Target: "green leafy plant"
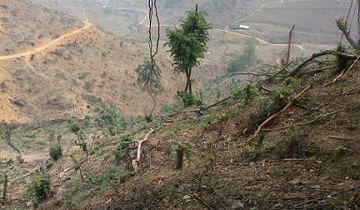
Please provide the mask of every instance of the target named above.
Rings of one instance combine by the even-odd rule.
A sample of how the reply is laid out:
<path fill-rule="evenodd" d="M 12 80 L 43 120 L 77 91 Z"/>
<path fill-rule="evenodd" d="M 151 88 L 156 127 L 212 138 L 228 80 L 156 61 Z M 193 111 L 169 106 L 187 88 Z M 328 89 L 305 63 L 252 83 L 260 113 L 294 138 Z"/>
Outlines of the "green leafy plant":
<path fill-rule="evenodd" d="M 49 150 L 49 154 L 51 158 L 55 161 L 57 161 L 62 155 L 62 149 L 60 145 L 55 145 L 57 146 L 51 146 Z"/>
<path fill-rule="evenodd" d="M 286 155 L 292 157 L 298 155 L 303 155 L 302 146 L 303 138 L 308 135 L 308 133 L 307 135 L 308 130 L 306 126 L 300 127 L 296 129 L 295 125 L 290 121 L 288 119 L 288 123 L 290 126 L 290 134 L 289 138 L 286 139 Z"/>
<path fill-rule="evenodd" d="M 203 16 L 208 14 L 206 11 L 199 11 L 187 11 L 188 15 L 186 20 L 181 19 L 180 29 L 170 30 L 171 29 L 166 29 L 167 36 L 169 41 L 163 46 L 168 46 L 170 49 L 166 52 L 170 52 L 174 62 L 172 65 L 175 66 L 174 71 L 178 73 L 185 73 L 187 80 L 185 90 L 192 94 L 192 81 L 191 76 L 192 72 L 192 68 L 200 64 L 197 58 L 204 58 L 207 47 L 206 43 L 209 41 L 209 35 L 208 30 L 212 28 L 212 24 L 208 23 Z"/>
<path fill-rule="evenodd" d="M 211 116 L 206 116 L 204 120 L 202 121 L 201 126 L 205 129 L 203 130 L 207 130 L 212 124 L 216 119 L 214 118 L 216 117 L 209 115 Z"/>
<path fill-rule="evenodd" d="M 141 66 L 140 64 L 136 70 L 138 74 L 137 83 L 140 85 L 142 92 L 147 92 L 154 102 L 154 106 L 152 110 L 151 111 L 152 114 L 156 106 L 156 98 L 158 93 L 163 91 L 165 89 L 164 88 L 161 84 L 161 72 L 160 68 L 156 65 L 153 66 L 153 63 L 149 61 L 144 61 L 144 62 Z"/>
<path fill-rule="evenodd" d="M 338 146 L 335 148 L 335 156 L 337 157 L 341 157 L 345 155 L 348 151 L 348 149 L 342 145 Z"/>
<path fill-rule="evenodd" d="M 285 84 L 290 85 L 290 84 L 299 85 L 300 83 L 300 79 L 298 79 L 291 77 L 286 77 L 284 81 L 285 81 Z"/>
<path fill-rule="evenodd" d="M 258 90 L 255 83 L 251 83 L 246 86 L 247 87 L 243 87 L 235 86 L 234 88 L 230 93 L 231 98 L 236 101 L 239 102 L 241 102 L 250 103 L 254 97 L 258 95 Z"/>
<path fill-rule="evenodd" d="M 16 158 L 20 164 L 24 163 L 25 160 L 22 158 L 22 155 L 18 155 L 20 156 L 16 156 Z"/>
<path fill-rule="evenodd" d="M 205 114 L 206 106 L 206 102 L 204 100 L 200 99 L 199 99 L 197 100 L 196 100 L 194 104 L 195 104 L 196 108 L 195 107 L 195 112 L 199 114 L 199 115 L 203 115 Z"/>
<path fill-rule="evenodd" d="M 51 167 L 55 162 L 54 159 L 50 158 L 46 160 L 45 161 L 44 163 L 47 168 Z"/>
<path fill-rule="evenodd" d="M 340 43 L 339 43 L 335 50 L 335 64 L 337 68 L 337 69 L 336 73 L 341 71 L 349 67 L 349 61 L 346 59 L 339 56 L 340 53 L 343 53 L 352 54 L 346 46 Z"/>
<path fill-rule="evenodd" d="M 84 177 L 81 170 L 81 167 L 78 161 L 76 156 L 72 155 L 70 155 L 71 158 L 76 165 L 75 170 L 75 171 L 79 170 L 80 175 L 83 180 L 84 178 Z"/>
<path fill-rule="evenodd" d="M 129 151 L 127 149 L 129 146 L 129 144 L 125 142 L 129 142 L 133 140 L 133 137 L 129 134 L 124 134 L 116 144 L 118 144 L 117 150 L 114 152 L 115 158 L 118 164 L 121 159 L 127 155 Z"/>
<path fill-rule="evenodd" d="M 234 110 L 229 110 L 221 114 L 220 120 L 219 135 L 218 134 L 219 138 L 222 134 L 222 132 L 223 126 L 222 126 L 224 121 L 226 121 L 228 116 L 229 116 L 234 113 Z"/>
<path fill-rule="evenodd" d="M 242 147 L 241 152 L 243 152 L 245 154 L 250 154 L 252 159 L 254 159 L 258 157 L 258 155 L 262 153 L 262 148 L 265 136 L 262 132 L 260 135 L 260 137 L 255 143 L 255 147 L 250 146 L 248 143 L 240 143 L 239 145 L 241 149 Z"/>
<path fill-rule="evenodd" d="M 147 113 L 145 118 L 148 123 L 152 122 L 154 118 L 154 114 L 152 112 L 148 112 L 150 113 Z"/>
<path fill-rule="evenodd" d="M 40 175 L 38 175 L 31 178 L 31 180 L 29 184 L 25 185 L 27 189 L 26 190 L 27 195 L 33 198 L 33 202 L 35 206 L 37 206 L 39 202 L 48 197 L 48 189 L 50 182 L 50 181 L 46 175 L 44 174 Z"/>
<path fill-rule="evenodd" d="M 126 129 L 127 123 L 124 117 L 120 117 L 116 112 L 114 108 L 111 109 L 106 111 L 105 111 L 99 114 L 94 120 L 95 123 L 96 121 L 97 126 L 102 128 L 105 127 L 111 127 L 112 132 L 111 135 L 115 135 L 118 131 L 122 131 Z"/>
<path fill-rule="evenodd" d="M 286 105 L 290 98 L 289 96 L 291 95 L 292 91 L 289 89 L 285 87 L 282 87 L 274 89 L 271 93 L 273 103 L 272 106 L 276 106 L 274 107 L 278 110 L 281 109 Z"/>
<path fill-rule="evenodd" d="M 36 132 L 35 132 L 28 134 L 27 137 L 30 138 L 36 138 Z"/>
<path fill-rule="evenodd" d="M 195 95 L 193 95 L 188 92 L 179 92 L 178 94 L 182 100 L 184 104 L 185 107 L 187 107 L 194 104 L 198 99 Z"/>
<path fill-rule="evenodd" d="M 183 168 L 183 160 L 184 156 L 186 157 L 188 161 L 191 161 L 191 154 L 195 154 L 194 148 L 193 150 L 192 148 L 192 144 L 188 141 L 183 141 L 171 139 L 169 139 L 168 142 L 172 144 L 166 149 L 168 156 L 171 152 L 171 150 L 175 151 L 176 153 L 176 165 L 175 169 L 180 170 Z"/>

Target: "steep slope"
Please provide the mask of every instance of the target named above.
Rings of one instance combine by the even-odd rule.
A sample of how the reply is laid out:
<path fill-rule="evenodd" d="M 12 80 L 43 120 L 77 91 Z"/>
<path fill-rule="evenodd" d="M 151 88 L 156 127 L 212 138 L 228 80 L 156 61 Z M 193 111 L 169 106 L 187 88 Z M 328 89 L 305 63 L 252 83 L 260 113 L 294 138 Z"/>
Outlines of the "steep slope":
<path fill-rule="evenodd" d="M 310 66 L 304 69 L 294 78 L 286 79 L 284 83 L 281 79 L 263 83 L 266 87 L 274 89 L 270 94 L 266 91 L 250 91 L 250 100 L 245 101 L 240 95 L 238 102 L 232 100 L 209 109 L 202 115 L 197 114 L 192 107 L 163 117 L 145 126 L 137 125 L 135 131 L 130 129 L 119 135 L 103 137 L 96 140 L 89 156 L 80 149 L 69 147 L 64 151 L 64 156 L 48 169 L 53 192 L 39 204 L 40 209 L 187 209 L 294 209 L 298 207 L 306 209 L 356 209 L 360 204 L 359 190 L 360 186 L 359 164 L 360 150 L 359 138 L 360 102 L 359 80 L 360 76 L 358 63 L 340 80 L 334 82 L 336 70 L 332 57 L 321 60 L 323 66 Z M 11 176 L 20 176 L 11 183 L 9 208 L 25 208 L 29 200 L 34 201 L 34 197 L 26 197 L 24 193 L 25 188 L 15 180 L 28 179 L 29 176 L 39 177 L 33 165 L 7 161 L 0 164 L 4 171 L 12 167 L 17 170 L 9 171 Z M 272 114 L 277 112 L 279 99 L 285 100 L 282 107 L 311 84 L 313 85 L 285 111 L 280 114 L 262 128 L 263 134 L 252 140 L 250 139 L 259 125 Z M 184 170 L 174 170 L 176 152 L 168 153 L 167 148 L 175 149 L 179 147 L 194 149 L 194 153 L 189 153 L 191 160 L 184 161 Z M 144 139 L 152 127 L 157 131 L 142 144 L 138 171 L 132 168 L 138 149 L 138 141 L 128 144 L 131 139 Z M 86 176 L 82 179 L 69 156 L 75 154 L 81 162 L 81 170 Z M 98 131 L 88 128 L 85 132 L 94 133 Z M 282 97 L 276 91 L 280 91 L 286 95 Z M 25 173 L 17 169 L 25 169 L 30 173 Z M 60 129 L 66 129 L 65 123 Z"/>
<path fill-rule="evenodd" d="M 66 118 L 70 116 L 81 118 L 96 108 L 88 99 L 89 94 L 101 97 L 109 105 L 114 107 L 124 116 L 131 116 L 144 115 L 152 108 L 151 99 L 148 95 L 141 93 L 140 89 L 135 83 L 137 76 L 135 71 L 136 67 L 149 57 L 147 50 L 114 35 L 107 33 L 88 22 L 82 22 L 69 17 L 32 4 L 19 1 L 15 2 L 8 0 L 2 2 L 0 9 L 1 16 L 6 16 L 1 25 L 4 32 L 0 37 L 3 52 L 0 56 L 1 88 L 1 107 L 0 112 L 1 120 L 8 122 L 26 122 L 32 120 L 45 120 L 57 118 Z M 175 91 L 180 89 L 181 78 L 175 78 L 172 73 L 165 71 L 170 64 L 169 60 L 158 57 L 158 63 L 164 71 L 162 80 L 166 92 L 160 94 L 158 104 L 173 103 Z M 48 23 L 41 18 L 49 18 L 56 23 L 50 29 Z M 27 16 L 35 16 L 39 21 L 30 20 Z M 12 11 L 17 11 L 16 15 L 11 15 Z M 11 31 L 18 35 L 14 36 L 9 33 Z M 22 11 L 31 13 L 21 14 Z M 38 34 L 45 34 L 40 38 Z M 17 27 L 12 27 L 17 23 Z M 27 35 L 27 31 L 32 33 Z"/>

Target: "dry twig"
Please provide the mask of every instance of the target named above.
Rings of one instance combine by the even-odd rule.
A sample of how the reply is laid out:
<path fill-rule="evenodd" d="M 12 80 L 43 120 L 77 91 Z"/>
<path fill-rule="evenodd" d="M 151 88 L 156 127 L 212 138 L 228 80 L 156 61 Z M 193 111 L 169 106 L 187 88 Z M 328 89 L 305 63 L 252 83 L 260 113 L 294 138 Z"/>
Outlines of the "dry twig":
<path fill-rule="evenodd" d="M 301 203 L 297 204 L 293 206 L 294 208 L 297 207 L 301 206 L 305 204 L 308 204 L 313 202 L 322 200 L 328 198 L 339 195 L 339 194 L 354 190 L 355 190 L 355 189 L 360 187 L 360 185 L 356 185 L 358 186 L 352 187 L 350 188 L 339 192 L 328 195 L 321 197 L 317 198 Z"/>
<path fill-rule="evenodd" d="M 128 143 L 131 143 L 136 142 L 138 143 L 137 158 L 134 160 L 132 162 L 134 169 L 134 171 L 137 171 L 138 170 L 138 166 L 140 162 L 141 154 L 141 147 L 142 143 L 148 140 L 148 138 L 154 131 L 152 128 L 151 131 L 147 134 L 143 140 L 134 140 Z M 125 142 L 127 143 L 129 142 Z"/>
<path fill-rule="evenodd" d="M 360 55 L 359 55 L 349 68 L 346 70 L 345 70 L 331 82 L 324 85 L 324 87 L 325 87 L 334 83 L 340 79 L 348 73 L 359 59 L 360 57 Z"/>
<path fill-rule="evenodd" d="M 209 210 L 213 210 L 213 208 L 212 208 L 208 205 L 202 200 L 198 197 L 194 195 L 192 197 L 197 200 L 202 204 Z"/>
<path fill-rule="evenodd" d="M 319 53 L 315 53 L 308 59 L 301 64 L 291 72 L 290 72 L 289 76 L 294 76 L 302 69 L 310 63 L 311 63 L 312 60 L 318 57 L 326 55 L 334 54 L 334 51 L 332 50 L 327 50 Z"/>
<path fill-rule="evenodd" d="M 294 124 L 294 126 L 299 126 L 312 124 L 313 123 L 320 119 L 327 118 L 325 117 L 330 116 L 338 113 L 342 111 L 343 110 L 338 110 L 336 111 L 322 115 L 317 116 L 316 118 L 308 122 Z M 268 131 L 272 131 L 285 129 L 290 127 L 292 126 L 288 125 L 286 126 L 274 129 L 265 129 Z"/>
<path fill-rule="evenodd" d="M 296 100 L 299 98 L 306 92 L 310 89 L 312 88 L 312 84 L 311 84 L 301 92 L 285 106 L 282 110 L 275 114 L 274 114 L 262 123 L 258 128 L 254 134 L 251 138 L 246 141 L 249 142 L 255 138 L 256 138 L 260 131 L 263 126 L 271 120 L 276 117 L 281 113 L 282 113 L 288 109 L 294 102 Z"/>

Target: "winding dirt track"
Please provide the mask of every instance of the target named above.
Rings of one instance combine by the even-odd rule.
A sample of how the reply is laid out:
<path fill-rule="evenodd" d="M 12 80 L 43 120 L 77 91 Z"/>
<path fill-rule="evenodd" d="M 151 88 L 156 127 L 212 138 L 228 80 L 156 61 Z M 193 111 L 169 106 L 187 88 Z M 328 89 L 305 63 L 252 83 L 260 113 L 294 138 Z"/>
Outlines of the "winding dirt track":
<path fill-rule="evenodd" d="M 88 20 L 87 16 L 85 14 L 85 10 L 83 13 L 86 19 L 87 20 L 83 22 L 84 24 L 84 26 L 83 27 L 73 31 L 73 32 L 68 33 L 61 36 L 57 38 L 50 41 L 51 42 L 46 43 L 43 45 L 25 52 L 11 55 L 4 56 L 0 56 L 0 60 L 4 60 L 18 58 L 24 56 L 26 57 L 43 50 L 55 44 L 61 40 L 65 38 L 81 32 L 87 29 L 92 25 Z"/>
<path fill-rule="evenodd" d="M 61 40 L 72 35 L 79 33 L 85 30 L 91 26 L 92 24 L 89 22 L 84 9 L 83 13 L 86 19 L 84 22 L 84 26 L 81 28 L 74 31 L 70 33 L 65 34 L 45 44 L 34 49 L 32 49 L 28 51 L 16 54 L 3 56 L 0 56 L 0 60 L 4 60 L 18 58 L 24 56 L 26 57 L 43 50 L 55 44 Z M 264 6 L 271 4 L 281 3 L 285 2 L 282 0 L 279 2 L 272 2 L 263 4 L 261 7 L 252 12 L 252 14 L 233 23 L 234 24 L 252 17 L 255 13 L 259 12 L 260 10 L 264 8 Z M 227 26 L 224 30 L 222 29 L 212 29 L 212 31 L 223 32 L 232 34 L 238 36 L 247 37 L 251 37 L 251 36 L 244 34 L 239 33 L 230 31 L 227 31 L 228 27 Z M 122 9 L 135 10 L 140 11 L 146 13 L 145 17 L 138 23 L 138 25 L 143 24 L 146 19 L 148 16 L 148 11 L 141 9 L 122 8 L 118 8 L 118 9 Z M 260 43 L 264 44 L 277 45 L 281 46 L 287 44 L 272 44 L 262 39 L 258 38 L 256 38 Z M 304 50 L 304 48 L 300 45 L 293 45 L 298 47 L 302 50 Z M 160 25 L 165 27 L 170 26 L 174 26 L 172 25 Z M 299 1 L 312 1 L 310 0 L 296 0 Z M 104 7 L 106 7 L 108 2 L 107 0 L 107 2 Z M 297 2 L 295 1 L 286 1 L 289 2 Z M 145 27 L 149 27 L 149 25 L 145 25 Z M 152 26 L 157 28 L 157 25 Z"/>

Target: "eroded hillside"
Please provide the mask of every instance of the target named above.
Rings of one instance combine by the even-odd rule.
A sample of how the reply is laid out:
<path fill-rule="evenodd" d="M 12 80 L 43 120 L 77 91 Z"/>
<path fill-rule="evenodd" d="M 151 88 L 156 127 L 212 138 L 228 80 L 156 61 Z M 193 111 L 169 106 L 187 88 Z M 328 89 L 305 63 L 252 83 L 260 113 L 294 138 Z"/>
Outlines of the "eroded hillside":
<path fill-rule="evenodd" d="M 65 119 L 70 116 L 81 118 L 86 114 L 92 113 L 97 105 L 88 100 L 89 96 L 101 97 L 110 106 L 114 107 L 124 116 L 134 116 L 146 114 L 152 107 L 149 96 L 141 92 L 136 82 L 137 76 L 135 69 L 149 57 L 147 49 L 138 46 L 114 35 L 103 31 L 87 21 L 83 22 L 29 3 L 18 1 L 2 1 L 0 13 L 3 18 L 1 24 L 3 32 L 0 37 L 0 43 L 3 51 L 0 56 L 1 88 L 1 107 L 0 111 L 1 119 L 6 122 L 28 122 L 32 120 L 46 120 L 58 118 Z M 158 63 L 164 70 L 162 81 L 165 88 L 164 93 L 160 94 L 158 104 L 173 103 L 175 91 L 181 89 L 181 77 L 176 78 L 171 72 L 164 71 L 170 66 L 170 60 L 159 57 Z M 50 25 L 45 19 L 55 23 Z M 37 18 L 29 20 L 32 16 Z M 18 11 L 15 15 L 14 11 Z M 20 11 L 24 11 L 23 15 Z"/>
<path fill-rule="evenodd" d="M 7 159 L 0 164 L 0 170 L 9 174 L 10 184 L 8 202 L 5 207 L 11 209 L 31 208 L 36 206 L 40 209 L 187 209 L 324 209 L 356 209 L 360 204 L 359 158 L 360 154 L 359 133 L 360 108 L 359 76 L 359 66 L 355 59 L 359 56 L 351 56 L 346 62 L 346 68 L 339 68 L 334 61 L 335 52 L 330 50 L 323 53 L 322 59 L 313 59 L 318 65 L 305 65 L 296 72 L 293 77 L 288 77 L 301 63 L 291 67 L 281 74 L 270 73 L 245 87 L 233 86 L 235 91 L 228 93 L 231 97 L 213 106 L 192 106 L 169 112 L 165 112 L 150 123 L 135 121 L 123 131 L 113 133 L 107 128 L 97 126 L 96 120 L 90 120 L 91 126 L 85 126 L 85 120 L 79 120 L 81 127 L 90 140 L 88 150 L 73 144 L 75 136 L 69 130 L 69 124 L 65 122 L 56 126 L 47 125 L 36 129 L 1 124 L 1 128 L 13 129 L 12 142 L 24 152 L 24 142 L 28 142 L 29 151 L 38 147 L 46 148 L 50 145 L 60 144 L 63 149 L 62 156 L 58 161 L 49 162 L 48 155 L 34 162 L 32 155 Z M 39 183 L 33 181 L 46 179 L 46 173 L 51 181 L 50 188 L 40 183 L 41 189 L 45 190 L 45 198 L 34 194 L 36 187 L 24 183 Z M 184 149 L 186 158 L 182 170 L 175 170 L 176 151 L 180 148 Z M 48 167 L 41 172 L 36 171 L 42 163 Z M 16 153 L 4 147 L 5 152 L 13 157 Z M 54 137 L 62 135 L 57 142 Z M 139 141 L 143 140 L 140 148 Z M 262 131 L 255 135 L 257 130 Z"/>

